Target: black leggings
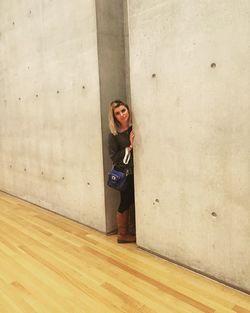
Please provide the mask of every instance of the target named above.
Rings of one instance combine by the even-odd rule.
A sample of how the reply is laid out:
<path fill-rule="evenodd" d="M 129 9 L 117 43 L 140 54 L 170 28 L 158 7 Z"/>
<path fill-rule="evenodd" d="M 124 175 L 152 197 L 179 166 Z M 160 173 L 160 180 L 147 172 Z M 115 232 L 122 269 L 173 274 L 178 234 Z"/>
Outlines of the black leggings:
<path fill-rule="evenodd" d="M 127 180 L 127 186 L 125 190 L 124 191 L 120 191 L 120 204 L 118 210 L 119 213 L 122 213 L 128 209 L 129 209 L 130 206 L 134 204 L 134 176 L 132 175 L 128 175 Z"/>

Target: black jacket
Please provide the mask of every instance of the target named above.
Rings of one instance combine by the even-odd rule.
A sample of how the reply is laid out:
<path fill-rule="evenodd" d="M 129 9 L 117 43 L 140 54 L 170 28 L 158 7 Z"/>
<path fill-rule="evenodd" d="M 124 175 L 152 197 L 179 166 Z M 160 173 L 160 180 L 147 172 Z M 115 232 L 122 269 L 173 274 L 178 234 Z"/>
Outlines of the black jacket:
<path fill-rule="evenodd" d="M 116 134 L 118 135 L 112 135 L 114 134 L 110 133 L 108 139 L 108 143 L 109 155 L 114 165 L 116 170 L 124 171 L 129 168 L 129 173 L 132 174 L 133 172 L 133 156 L 132 149 L 130 160 L 128 164 L 123 164 L 123 159 L 125 155 L 125 148 L 130 146 L 130 133 L 132 130 L 132 126 L 130 126 L 126 131 Z"/>

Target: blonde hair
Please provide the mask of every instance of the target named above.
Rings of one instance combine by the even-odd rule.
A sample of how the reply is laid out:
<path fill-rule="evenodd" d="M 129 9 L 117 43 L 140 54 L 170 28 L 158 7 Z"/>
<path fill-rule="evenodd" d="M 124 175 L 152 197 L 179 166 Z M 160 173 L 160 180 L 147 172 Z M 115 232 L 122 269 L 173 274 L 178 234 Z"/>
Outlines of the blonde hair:
<path fill-rule="evenodd" d="M 122 105 L 126 107 L 129 113 L 129 126 L 133 125 L 132 124 L 132 115 L 129 106 L 120 100 L 115 100 L 110 103 L 109 112 L 109 127 L 110 131 L 113 135 L 117 135 L 118 134 L 118 130 L 120 126 L 120 123 L 119 123 L 114 115 L 114 109 L 117 108 Z"/>

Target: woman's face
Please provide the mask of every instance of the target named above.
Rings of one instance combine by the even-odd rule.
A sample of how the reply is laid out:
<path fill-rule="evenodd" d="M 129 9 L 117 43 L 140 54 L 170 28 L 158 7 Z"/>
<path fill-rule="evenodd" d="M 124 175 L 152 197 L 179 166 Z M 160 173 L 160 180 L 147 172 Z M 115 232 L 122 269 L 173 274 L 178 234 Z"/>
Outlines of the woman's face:
<path fill-rule="evenodd" d="M 118 122 L 123 125 L 124 124 L 128 122 L 129 120 L 129 112 L 127 108 L 123 105 L 119 105 L 121 106 L 117 107 L 113 110 L 114 114 L 115 117 Z"/>

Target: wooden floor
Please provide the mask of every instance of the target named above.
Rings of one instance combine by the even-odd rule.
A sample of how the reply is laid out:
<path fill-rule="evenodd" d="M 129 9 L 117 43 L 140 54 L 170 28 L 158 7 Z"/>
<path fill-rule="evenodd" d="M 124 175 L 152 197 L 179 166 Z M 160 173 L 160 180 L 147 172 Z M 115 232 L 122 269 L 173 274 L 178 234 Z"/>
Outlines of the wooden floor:
<path fill-rule="evenodd" d="M 0 192 L 0 313 L 114 313 L 198 313 L 202 312 L 235 313 L 250 313 L 250 296 L 222 285 L 141 250 L 135 244 L 121 245 L 116 244 L 116 236 L 107 236 L 72 221 Z"/>

